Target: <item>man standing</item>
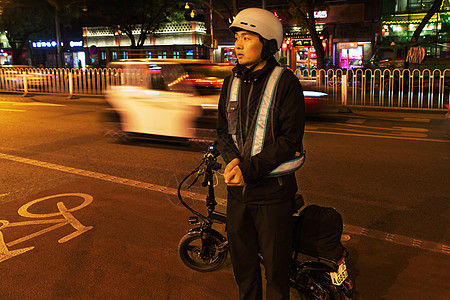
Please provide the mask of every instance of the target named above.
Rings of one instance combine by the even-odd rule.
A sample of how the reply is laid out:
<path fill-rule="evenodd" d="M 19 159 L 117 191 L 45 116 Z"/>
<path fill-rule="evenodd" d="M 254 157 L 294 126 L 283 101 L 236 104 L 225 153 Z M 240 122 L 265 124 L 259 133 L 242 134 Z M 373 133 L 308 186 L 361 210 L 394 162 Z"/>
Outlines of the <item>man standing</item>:
<path fill-rule="evenodd" d="M 231 257 L 235 278 L 239 288 L 239 299 L 262 299 L 262 281 L 258 252 L 262 251 L 267 282 L 266 291 L 268 300 L 289 299 L 289 265 L 291 257 L 292 233 L 293 226 L 292 217 L 294 201 L 297 185 L 294 173 L 301 165 L 304 158 L 301 154 L 305 120 L 303 91 L 298 79 L 291 71 L 280 67 L 273 56 L 281 46 L 283 35 L 282 25 L 274 14 L 266 10 L 257 8 L 250 8 L 242 11 L 237 15 L 230 28 L 235 34 L 235 49 L 239 64 L 233 69 L 233 75 L 225 78 L 220 98 L 217 131 L 220 150 L 227 165 L 224 172 L 224 178 L 228 192 L 227 215 L 227 227 Z"/>

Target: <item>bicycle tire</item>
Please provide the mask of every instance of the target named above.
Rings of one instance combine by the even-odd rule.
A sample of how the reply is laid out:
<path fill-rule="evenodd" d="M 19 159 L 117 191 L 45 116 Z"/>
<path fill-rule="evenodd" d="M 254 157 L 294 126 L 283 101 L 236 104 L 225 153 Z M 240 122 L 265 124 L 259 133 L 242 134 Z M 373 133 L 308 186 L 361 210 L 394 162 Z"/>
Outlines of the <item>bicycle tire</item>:
<path fill-rule="evenodd" d="M 224 263 L 227 257 L 227 251 L 219 251 L 218 247 L 223 243 L 216 236 L 212 235 L 207 238 L 204 242 L 207 248 L 205 252 L 207 254 L 203 257 L 201 257 L 202 242 L 200 232 L 190 233 L 183 236 L 178 245 L 178 253 L 183 263 L 191 269 L 201 272 L 211 272 L 220 269 Z"/>

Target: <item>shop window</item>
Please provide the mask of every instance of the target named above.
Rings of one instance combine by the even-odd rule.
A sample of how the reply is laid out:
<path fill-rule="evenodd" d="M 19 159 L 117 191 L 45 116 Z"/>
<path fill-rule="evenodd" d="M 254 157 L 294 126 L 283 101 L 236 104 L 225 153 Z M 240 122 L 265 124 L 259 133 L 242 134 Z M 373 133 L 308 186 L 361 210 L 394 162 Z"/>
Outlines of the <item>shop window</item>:
<path fill-rule="evenodd" d="M 190 50 L 186 50 L 186 58 L 189 59 L 193 59 L 193 51 L 191 48 Z"/>
<path fill-rule="evenodd" d="M 164 51 L 165 52 L 158 51 L 158 59 L 166 59 L 167 57 L 167 53 Z"/>
<path fill-rule="evenodd" d="M 106 52 L 105 51 L 101 51 L 100 53 L 101 57 L 101 60 L 106 60 Z"/>
<path fill-rule="evenodd" d="M 123 57 L 124 59 L 128 59 L 129 57 L 128 56 L 128 52 L 126 51 L 123 52 Z"/>
<path fill-rule="evenodd" d="M 317 68 L 317 56 L 314 48 L 312 47 L 297 47 L 296 56 L 296 69 L 298 69 L 303 72 L 304 71 L 309 73 L 313 69 Z"/>
<path fill-rule="evenodd" d="M 343 49 L 340 50 L 340 68 L 345 69 L 363 68 L 363 46 L 359 46 L 355 48 Z"/>
<path fill-rule="evenodd" d="M 146 71 L 148 78 L 148 87 L 149 89 L 158 90 L 165 90 L 164 80 L 162 76 L 162 70 L 161 66 L 157 65 L 149 65 L 148 68 L 147 73 Z"/>
<path fill-rule="evenodd" d="M 151 60 L 152 56 L 152 52 L 148 51 L 150 52 L 147 52 L 146 58 L 150 58 Z"/>
<path fill-rule="evenodd" d="M 224 62 L 233 63 L 237 63 L 237 59 L 234 48 L 232 47 L 228 47 L 226 48 L 222 48 L 222 60 L 220 61 Z"/>
<path fill-rule="evenodd" d="M 112 60 L 117 60 L 117 53 L 118 52 L 114 51 L 112 53 Z"/>
<path fill-rule="evenodd" d="M 396 11 L 405 11 L 403 12 L 410 11 L 426 11 L 430 9 L 434 2 L 434 0 L 396 0 Z"/>
<path fill-rule="evenodd" d="M 180 58 L 180 54 L 179 51 L 174 51 L 173 54 L 173 58 Z"/>

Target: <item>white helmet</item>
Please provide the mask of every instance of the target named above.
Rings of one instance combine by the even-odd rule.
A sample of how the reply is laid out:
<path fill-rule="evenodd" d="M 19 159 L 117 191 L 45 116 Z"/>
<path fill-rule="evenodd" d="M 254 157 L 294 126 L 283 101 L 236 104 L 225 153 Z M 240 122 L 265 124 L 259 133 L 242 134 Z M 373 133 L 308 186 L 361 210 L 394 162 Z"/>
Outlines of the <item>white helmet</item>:
<path fill-rule="evenodd" d="M 281 48 L 283 37 L 283 28 L 281 23 L 277 17 L 271 12 L 264 9 L 258 8 L 249 8 L 243 10 L 237 14 L 233 22 L 229 28 L 234 32 L 241 29 L 255 33 L 259 34 L 260 36 L 269 41 L 273 39 L 277 42 L 278 49 Z"/>

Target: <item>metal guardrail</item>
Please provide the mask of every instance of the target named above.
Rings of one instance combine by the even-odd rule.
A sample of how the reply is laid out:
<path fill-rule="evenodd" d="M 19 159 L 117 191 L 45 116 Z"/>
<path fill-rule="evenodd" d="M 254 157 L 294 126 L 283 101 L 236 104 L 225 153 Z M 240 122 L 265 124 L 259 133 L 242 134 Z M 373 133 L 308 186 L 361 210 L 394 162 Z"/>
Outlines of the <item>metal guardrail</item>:
<path fill-rule="evenodd" d="M 84 70 L 78 69 L 30 68 L 22 68 L 2 67 L 0 70 L 0 91 L 9 92 L 47 94 L 80 95 L 102 95 L 108 86 L 112 84 L 118 84 L 120 76 L 118 70 L 106 68 L 104 69 L 88 69 Z"/>
<path fill-rule="evenodd" d="M 450 69 L 442 70 L 420 70 L 416 69 L 412 70 L 406 69 L 383 70 L 379 69 L 374 70 L 366 69 L 345 70 L 339 69 L 337 70 L 320 70 L 315 74 L 316 86 L 329 94 L 331 103 L 346 106 L 382 107 L 406 109 L 437 110 L 446 110 L 450 109 Z"/>
<path fill-rule="evenodd" d="M 329 94 L 329 100 L 331 104 L 341 104 L 345 106 L 352 106 L 402 108 L 429 110 L 443 110 L 450 109 L 450 69 L 442 70 L 410 70 L 406 69 L 384 70 L 364 70 L 360 69 L 350 70 L 336 69 L 338 70 L 328 70 L 296 71 L 297 78 L 304 83 L 312 84 L 316 88 Z M 16 92 L 26 94 L 30 93 L 45 94 L 59 94 L 71 96 L 96 95 L 102 95 L 110 85 L 118 85 L 122 83 L 120 70 L 108 68 L 96 69 L 84 69 L 22 68 L 0 67 L 0 92 Z"/>

